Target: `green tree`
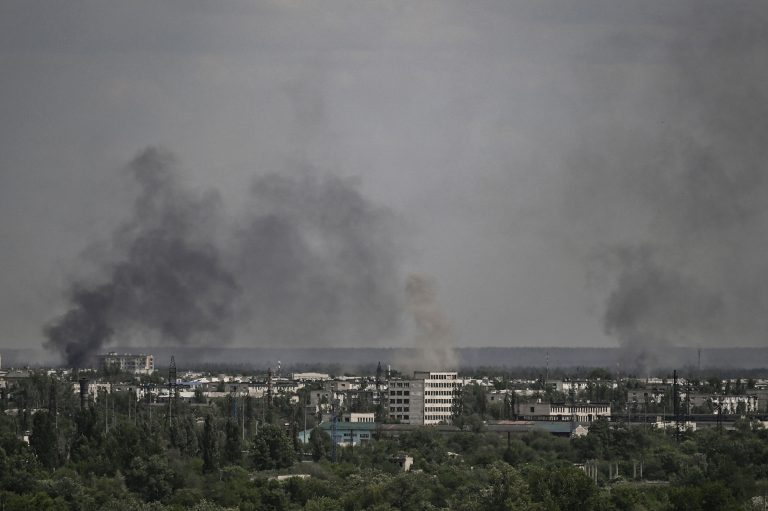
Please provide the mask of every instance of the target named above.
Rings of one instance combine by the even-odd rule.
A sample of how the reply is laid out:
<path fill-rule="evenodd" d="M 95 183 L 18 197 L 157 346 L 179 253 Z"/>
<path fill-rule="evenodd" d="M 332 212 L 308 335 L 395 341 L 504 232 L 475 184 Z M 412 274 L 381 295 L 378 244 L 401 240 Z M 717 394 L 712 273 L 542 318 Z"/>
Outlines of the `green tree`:
<path fill-rule="evenodd" d="M 146 459 L 138 457 L 133 459 L 125 474 L 125 481 L 128 488 L 142 496 L 147 501 L 160 501 L 169 498 L 173 492 L 175 486 L 179 485 L 176 475 L 169 466 L 164 456 L 160 455 L 154 455 Z"/>
<path fill-rule="evenodd" d="M 520 473 L 508 464 L 498 461 L 489 468 L 489 487 L 482 495 L 480 502 L 482 510 L 495 511 L 521 511 L 530 509 L 531 503 L 531 497 L 528 485 Z"/>
<path fill-rule="evenodd" d="M 218 468 L 219 449 L 218 442 L 218 433 L 213 418 L 210 414 L 206 416 L 202 437 L 200 442 L 201 446 L 203 461 L 203 472 L 212 472 Z"/>
<path fill-rule="evenodd" d="M 291 466 L 295 459 L 295 453 L 291 441 L 283 431 L 276 426 L 269 424 L 265 424 L 259 430 L 253 441 L 253 455 L 252 457 L 254 465 L 258 470 L 263 470 L 285 468 Z"/>
<path fill-rule="evenodd" d="M 30 445 L 35 454 L 42 465 L 49 469 L 56 468 L 59 463 L 58 438 L 54 419 L 49 412 L 40 412 L 34 413 L 32 432 L 30 438 Z"/>
<path fill-rule="evenodd" d="M 237 464 L 240 462 L 242 455 L 242 449 L 241 432 L 239 426 L 232 418 L 226 421 L 225 430 L 225 442 L 223 452 L 223 461 L 228 464 Z"/>
<path fill-rule="evenodd" d="M 331 448 L 331 439 L 329 435 L 319 427 L 315 426 L 310 433 L 309 442 L 313 460 L 316 462 L 325 457 Z"/>
<path fill-rule="evenodd" d="M 525 474 L 533 499 L 544 504 L 548 510 L 557 511 L 579 511 L 585 509 L 591 509 L 595 499 L 598 495 L 597 488 L 592 480 L 582 471 L 570 465 L 562 465 L 546 466 L 538 464 L 525 467 Z"/>

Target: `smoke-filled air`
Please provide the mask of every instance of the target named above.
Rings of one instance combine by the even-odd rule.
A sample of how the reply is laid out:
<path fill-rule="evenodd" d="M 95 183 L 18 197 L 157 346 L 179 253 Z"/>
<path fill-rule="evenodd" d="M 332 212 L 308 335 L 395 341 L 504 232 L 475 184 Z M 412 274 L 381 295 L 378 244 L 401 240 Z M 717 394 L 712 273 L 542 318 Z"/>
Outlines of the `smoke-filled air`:
<path fill-rule="evenodd" d="M 408 276 L 406 284 L 407 305 L 416 326 L 415 346 L 418 358 L 400 361 L 400 365 L 407 368 L 424 369 L 432 367 L 445 368 L 457 368 L 458 360 L 455 350 L 456 344 L 456 336 L 454 326 L 445 314 L 439 302 L 437 294 L 437 285 L 433 277 L 422 273 L 415 273 Z"/>
<path fill-rule="evenodd" d="M 262 345 L 288 344 L 310 346 L 316 343 L 370 342 L 392 334 L 399 324 L 398 256 L 390 212 L 369 203 L 350 181 L 331 176 L 317 177 L 302 173 L 287 175 L 261 175 L 253 178 L 247 214 L 230 221 L 219 195 L 215 190 L 196 192 L 181 185 L 182 171 L 171 153 L 153 147 L 139 154 L 129 165 L 130 174 L 141 187 L 131 218 L 119 227 L 111 242 L 109 259 L 103 263 L 94 282 L 74 281 L 69 292 L 70 310 L 46 325 L 47 347 L 59 351 L 73 367 L 82 366 L 116 339 L 137 343 L 221 343 L 237 335 Z"/>
<path fill-rule="evenodd" d="M 768 2 L 759 0 L 541 0 L 406 2 L 225 2 L 213 8 L 197 2 L 114 2 L 115 6 L 77 9 L 15 0 L 0 2 L 0 113 L 0 349 L 35 350 L 43 343 L 77 366 L 108 348 L 151 348 L 167 345 L 258 347 L 425 348 L 435 360 L 418 362 L 419 370 L 452 364 L 454 343 L 465 365 L 464 347 L 621 348 L 626 371 L 663 366 L 673 350 L 696 362 L 698 348 L 768 348 Z"/>
<path fill-rule="evenodd" d="M 626 350 L 627 360 L 640 367 L 662 363 L 663 349 L 668 346 L 764 346 L 768 338 L 768 195 L 768 69 L 762 56 L 768 45 L 763 20 L 746 17 L 737 10 L 725 9 L 716 11 L 724 17 L 715 23 L 713 12 L 703 16 L 695 32 L 680 31 L 671 36 L 668 54 L 646 56 L 664 64 L 656 67 L 660 73 L 642 77 L 639 82 L 623 85 L 632 92 L 625 105 L 617 105 L 613 116 L 602 119 L 598 125 L 567 158 L 569 215 L 575 213 L 590 259 L 592 281 L 606 293 L 603 318 L 605 331 L 619 340 Z M 633 108 L 645 101 L 648 115 Z"/>

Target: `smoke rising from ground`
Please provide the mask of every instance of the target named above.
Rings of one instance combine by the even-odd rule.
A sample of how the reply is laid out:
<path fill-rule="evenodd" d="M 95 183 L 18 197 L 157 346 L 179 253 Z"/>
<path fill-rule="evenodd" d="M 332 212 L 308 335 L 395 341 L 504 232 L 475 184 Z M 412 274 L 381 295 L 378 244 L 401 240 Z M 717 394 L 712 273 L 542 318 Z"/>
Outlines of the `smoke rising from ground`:
<path fill-rule="evenodd" d="M 395 331 L 398 322 L 397 275 L 397 252 L 389 213 L 370 205 L 351 183 L 337 178 L 293 177 L 270 175 L 253 178 L 248 214 L 233 227 L 224 221 L 223 205 L 216 191 L 198 193 L 184 188 L 172 154 L 152 147 L 135 158 L 128 168 L 141 189 L 131 218 L 115 232 L 110 260 L 104 263 L 103 278 L 94 283 L 75 281 L 70 291 L 70 310 L 46 326 L 47 347 L 63 354 L 70 365 L 77 367 L 89 363 L 95 354 L 105 349 L 115 339 L 136 339 L 145 345 L 148 339 L 170 344 L 219 343 L 240 335 L 258 345 L 291 344 L 297 345 L 340 344 L 352 340 L 369 343 Z"/>
<path fill-rule="evenodd" d="M 764 28 L 765 16 L 749 16 L 739 10 L 725 6 L 700 15 L 694 32 L 675 32 L 668 44 L 669 54 L 653 56 L 663 63 L 657 76 L 644 77 L 617 97 L 646 105 L 647 113 L 622 111 L 623 107 L 599 123 L 570 158 L 569 212 L 590 223 L 583 231 L 593 263 L 592 272 L 607 290 L 603 319 L 605 331 L 619 340 L 636 367 L 654 366 L 667 346 L 765 346 L 768 336 L 768 203 L 768 95 L 766 91 L 768 40 Z"/>
<path fill-rule="evenodd" d="M 437 297 L 437 285 L 433 278 L 425 274 L 417 273 L 409 275 L 406 284 L 407 305 L 416 325 L 417 333 L 415 340 L 415 347 L 422 352 L 421 360 L 402 360 L 401 365 L 408 368 L 427 370 L 436 370 L 456 368 L 458 364 L 458 359 L 455 351 L 456 337 L 453 325 L 445 315 Z"/>
<path fill-rule="evenodd" d="M 252 332 L 262 341 L 303 345 L 309 340 L 326 345 L 367 344 L 397 332 L 400 314 L 398 261 L 399 249 L 395 239 L 394 217 L 386 210 L 370 204 L 350 182 L 336 177 L 319 178 L 305 174 L 294 176 L 271 174 L 254 179 L 251 188 L 251 200 L 246 218 L 236 231 L 236 250 L 234 268 L 246 292 L 243 303 Z"/>

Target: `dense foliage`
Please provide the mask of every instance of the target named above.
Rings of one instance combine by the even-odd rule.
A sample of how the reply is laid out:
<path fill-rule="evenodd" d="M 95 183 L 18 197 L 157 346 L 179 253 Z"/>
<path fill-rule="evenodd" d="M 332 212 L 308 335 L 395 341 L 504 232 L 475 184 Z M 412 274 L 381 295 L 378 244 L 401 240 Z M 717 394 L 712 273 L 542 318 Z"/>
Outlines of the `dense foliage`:
<path fill-rule="evenodd" d="M 675 436 L 671 432 L 602 421 L 595 422 L 586 436 L 573 439 L 555 437 L 541 430 L 507 436 L 489 432 L 483 422 L 469 417 L 481 414 L 484 404 L 473 388 L 463 398 L 468 423 L 464 430 L 443 436 L 435 429 L 425 428 L 391 437 L 381 436 L 361 446 L 337 448 L 337 463 L 330 462 L 331 440 L 325 431 L 315 426 L 305 447 L 295 442 L 297 412 L 287 400 L 268 409 L 258 400 L 234 408 L 231 402 L 176 404 L 170 419 L 165 404 L 136 403 L 127 393 L 102 396 L 81 410 L 69 386 L 30 380 L 19 393 L 39 405 L 0 415 L 0 508 L 7 510 L 216 510 L 234 508 L 246 510 L 415 510 L 446 509 L 470 511 L 493 510 L 738 510 L 763 508 L 762 496 L 768 489 L 768 432 L 759 424 L 743 420 L 731 431 L 715 428 Z M 410 472 L 404 472 L 397 461 L 406 453 L 415 460 Z M 581 467 L 584 463 L 594 468 L 594 480 Z M 305 474 L 310 477 L 276 478 L 280 475 Z M 21 439 L 29 431 L 28 443 Z"/>

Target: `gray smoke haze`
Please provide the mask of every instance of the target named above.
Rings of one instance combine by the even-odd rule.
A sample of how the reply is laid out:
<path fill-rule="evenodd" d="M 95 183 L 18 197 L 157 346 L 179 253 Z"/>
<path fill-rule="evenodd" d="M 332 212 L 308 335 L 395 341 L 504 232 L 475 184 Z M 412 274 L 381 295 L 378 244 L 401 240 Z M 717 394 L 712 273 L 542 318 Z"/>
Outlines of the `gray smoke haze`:
<path fill-rule="evenodd" d="M 0 239 L 0 349 L 27 348 L 44 342 L 40 319 L 57 317 L 70 308 L 60 297 L 109 304 L 113 267 L 127 260 L 133 233 L 112 244 L 115 228 L 131 218 L 135 192 L 108 170 L 123 166 L 138 149 L 153 144 L 174 149 L 185 162 L 174 186 L 205 202 L 195 190 L 216 189 L 221 196 L 210 218 L 180 237 L 194 249 L 208 245 L 221 269 L 235 278 L 232 345 L 295 343 L 314 326 L 327 344 L 351 346 L 377 328 L 387 331 L 394 315 L 388 303 L 405 302 L 403 277 L 387 280 L 387 254 L 376 260 L 387 234 L 347 242 L 348 251 L 378 262 L 372 300 L 383 302 L 389 312 L 372 316 L 373 302 L 349 304 L 331 290 L 346 289 L 356 298 L 365 281 L 335 268 L 331 249 L 318 242 L 317 230 L 333 237 L 338 231 L 307 214 L 258 206 L 253 174 L 283 176 L 291 198 L 329 193 L 325 177 L 304 178 L 327 170 L 365 199 L 384 232 L 392 222 L 371 203 L 395 210 L 409 233 L 403 273 L 422 269 L 440 283 L 440 304 L 455 327 L 460 346 L 627 346 L 651 359 L 664 354 L 653 346 L 699 346 L 764 345 L 768 320 L 764 270 L 766 198 L 765 143 L 768 3 L 763 0 L 497 0 L 421 2 L 238 0 L 213 4 L 180 0 L 157 2 L 93 1 L 5 0 L 0 3 Z M 71 286 L 60 277 L 84 271 L 83 248 L 107 239 L 110 254 L 95 256 L 102 274 Z M 115 322 L 92 322 L 85 309 L 73 322 L 100 339 Z M 260 232 L 291 250 L 285 256 L 252 240 Z M 417 334 L 382 339 L 382 345 L 405 347 Z M 261 258 L 264 267 L 249 266 L 245 246 Z M 120 327 L 109 339 L 119 345 L 130 328 Z M 276 303 L 286 304 L 285 314 L 275 317 Z M 348 321 L 353 311 L 370 321 Z M 310 288 L 306 296 L 289 286 Z M 310 265 L 325 269 L 294 272 Z"/>
<path fill-rule="evenodd" d="M 172 154 L 152 147 L 135 158 L 128 168 L 141 188 L 132 218 L 117 230 L 110 250 L 112 259 L 103 265 L 106 282 L 75 282 L 70 292 L 71 309 L 46 327 L 47 347 L 61 352 L 71 366 L 83 366 L 116 337 L 124 339 L 140 338 L 142 344 L 215 343 L 230 340 L 236 332 L 246 333 L 253 343 L 307 344 L 343 342 L 351 337 L 360 342 L 370 342 L 396 330 L 398 320 L 396 252 L 388 212 L 369 205 L 351 183 L 337 178 L 290 177 L 270 175 L 254 178 L 248 217 L 233 233 L 218 233 L 224 222 L 221 200 L 216 192 L 195 193 L 182 186 Z"/>
<path fill-rule="evenodd" d="M 394 216 L 387 210 L 373 205 L 361 195 L 353 181 L 332 176 L 319 177 L 304 173 L 297 175 L 271 174 L 254 178 L 247 216 L 236 229 L 237 251 L 234 267 L 245 292 L 244 305 L 252 337 L 260 343 L 343 345 L 369 345 L 374 341 L 393 336 L 398 330 L 401 308 L 399 296 L 399 270 L 400 248 L 397 241 Z"/>
<path fill-rule="evenodd" d="M 458 364 L 458 358 L 455 350 L 456 344 L 456 335 L 454 327 L 445 314 L 439 302 L 437 294 L 437 285 L 433 277 L 422 273 L 416 273 L 408 276 L 406 284 L 407 305 L 416 326 L 416 336 L 414 340 L 414 346 L 418 351 L 420 358 L 397 361 L 400 366 L 410 369 L 432 370 L 451 369 L 456 368 Z"/>
<path fill-rule="evenodd" d="M 637 95 L 647 94 L 649 116 L 621 116 L 621 105 L 615 119 L 606 119 L 570 157 L 569 210 L 592 224 L 583 231 L 592 246 L 592 274 L 607 290 L 603 319 L 606 332 L 618 339 L 627 350 L 627 360 L 639 368 L 657 365 L 667 346 L 764 346 L 768 340 L 768 229 L 768 81 L 766 16 L 751 16 L 734 5 L 724 6 L 699 16 L 695 31 L 673 33 L 669 53 L 653 57 L 670 63 L 664 73 L 643 77 Z"/>

